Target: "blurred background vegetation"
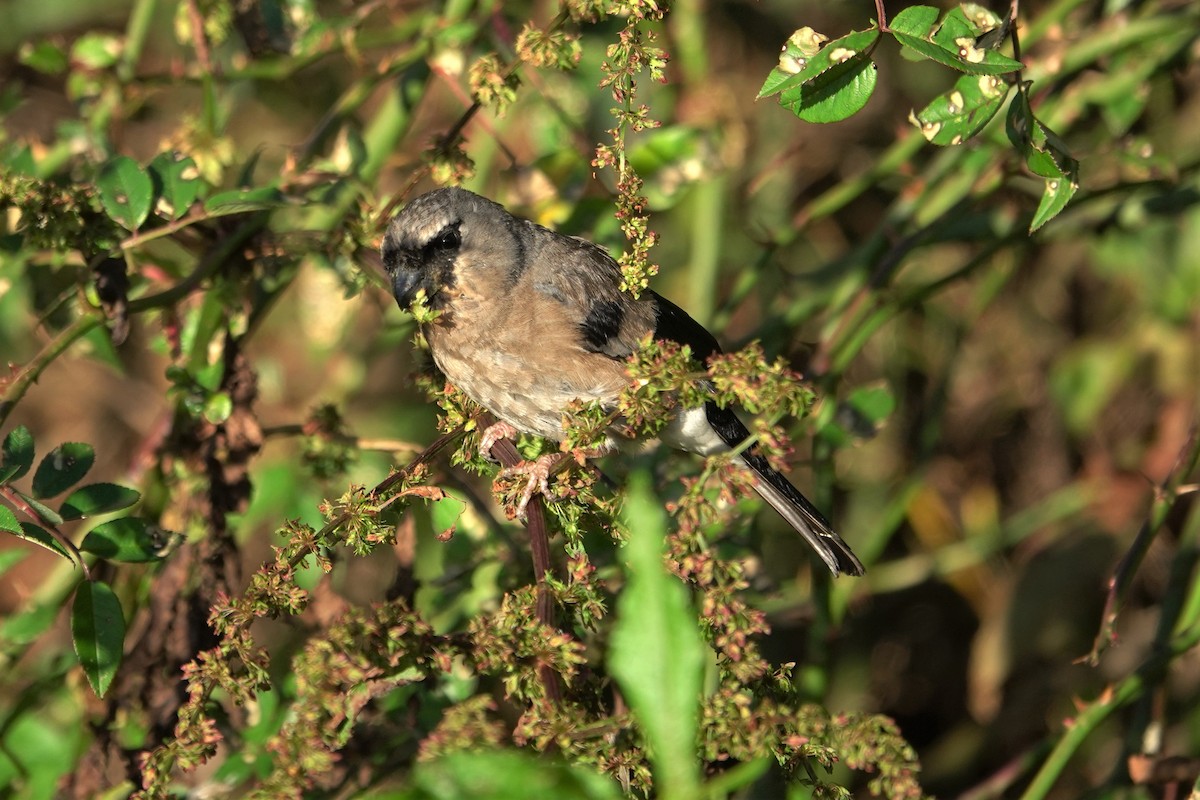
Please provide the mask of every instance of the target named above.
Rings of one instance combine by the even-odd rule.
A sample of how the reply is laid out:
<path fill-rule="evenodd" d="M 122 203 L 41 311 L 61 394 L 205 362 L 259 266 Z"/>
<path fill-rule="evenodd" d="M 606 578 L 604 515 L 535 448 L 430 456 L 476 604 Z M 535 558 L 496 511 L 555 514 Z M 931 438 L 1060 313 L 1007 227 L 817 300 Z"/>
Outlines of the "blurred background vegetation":
<path fill-rule="evenodd" d="M 755 340 L 811 379 L 823 398 L 814 415 L 790 426 L 799 453 L 795 477 L 867 563 L 865 578 L 828 581 L 784 522 L 746 500 L 713 551 L 745 570 L 744 600 L 767 615 L 760 650 L 775 665 L 793 662 L 799 694 L 836 712 L 884 713 L 917 752 L 923 791 L 945 797 L 1183 797 L 1200 774 L 1197 548 L 1197 411 L 1200 406 L 1200 8 L 1188 1 L 1048 0 L 1020 6 L 1018 24 L 1033 108 L 1080 161 L 1080 192 L 1062 214 L 1032 236 L 1027 231 L 1044 184 L 1011 149 L 1002 114 L 970 143 L 935 148 L 907 120 L 958 77 L 942 65 L 908 60 L 886 39 L 877 49 L 878 87 L 862 112 L 836 125 L 803 123 L 773 100 L 754 101 L 790 33 L 805 24 L 832 37 L 869 26 L 876 10 L 867 3 L 681 1 L 649 29 L 669 56 L 664 84 L 640 76 L 636 99 L 662 127 L 628 135 L 627 158 L 644 180 L 660 273 L 652 284 L 737 349 Z M 81 573 L 60 556 L 11 536 L 0 547 L 0 794 L 33 798 L 129 790 L 135 753 L 171 738 L 180 702 L 178 668 L 215 642 L 205 623 L 212 603 L 242 593 L 288 519 L 323 525 L 323 499 L 377 483 L 436 438 L 436 408 L 412 376 L 427 369 L 409 320 L 380 285 L 376 247 L 386 221 L 403 202 L 450 178 L 540 222 L 623 251 L 612 173 L 591 166 L 614 121 L 602 66 L 627 17 L 575 22 L 554 3 L 267 0 L 0 1 L 0 202 L 1 436 L 24 424 L 43 454 L 62 441 L 94 445 L 92 477 L 139 488 L 139 516 L 183 536 L 150 564 L 93 563 L 121 598 L 128 626 L 125 661 L 106 700 L 96 699 L 73 654 L 67 608 Z M 462 499 L 451 514 L 418 504 L 395 528 L 396 546 L 338 561 L 327 579 L 311 564 L 295 578 L 314 598 L 298 622 L 259 620 L 254 636 L 271 654 L 272 689 L 220 720 L 230 745 L 179 784 L 239 793 L 271 773 L 272 743 L 298 690 L 288 660 L 353 607 L 401 596 L 439 633 L 462 631 L 532 577 L 523 527 L 504 521 L 482 479 L 439 461 L 434 481 Z M 403 777 L 443 709 L 474 696 L 494 698 L 503 742 L 524 710 L 498 685 L 456 670 L 433 702 L 396 691 L 382 699 L 340 767 L 310 765 L 327 797 Z M 515 42 L 526 24 L 564 34 L 570 70 L 518 64 Z M 678 499 L 678 476 L 698 473 L 698 462 L 679 456 L 658 462 L 662 497 Z M 738 789 L 745 796 L 810 796 L 768 774 Z M 603 576 L 619 572 L 620 556 L 588 539 Z M 472 109 L 472 86 L 500 93 L 504 108 Z M 130 197 L 148 177 L 157 205 L 140 214 Z M 839 768 L 833 780 L 865 795 L 867 779 Z M 607 643 L 599 636 L 585 655 L 598 670 Z M 609 796 L 557 783 L 556 796 Z M 553 538 L 553 561 L 564 565 L 564 537 Z"/>

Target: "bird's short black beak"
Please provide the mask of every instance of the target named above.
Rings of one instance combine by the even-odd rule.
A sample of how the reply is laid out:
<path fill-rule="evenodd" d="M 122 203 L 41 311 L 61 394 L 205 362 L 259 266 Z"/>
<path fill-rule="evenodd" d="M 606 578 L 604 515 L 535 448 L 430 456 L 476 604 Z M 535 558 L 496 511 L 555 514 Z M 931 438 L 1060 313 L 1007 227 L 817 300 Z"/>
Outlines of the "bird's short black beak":
<path fill-rule="evenodd" d="M 419 289 L 426 288 L 428 295 L 428 290 L 423 279 L 423 273 L 417 270 L 401 268 L 396 270 L 392 277 L 392 283 L 393 293 L 401 309 L 407 310 Z"/>

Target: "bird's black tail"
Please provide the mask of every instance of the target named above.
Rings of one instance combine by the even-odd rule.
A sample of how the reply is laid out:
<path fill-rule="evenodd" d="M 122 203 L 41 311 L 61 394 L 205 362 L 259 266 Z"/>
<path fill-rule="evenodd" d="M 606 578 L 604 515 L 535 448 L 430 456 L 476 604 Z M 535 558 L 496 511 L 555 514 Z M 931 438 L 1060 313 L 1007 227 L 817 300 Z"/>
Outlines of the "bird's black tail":
<path fill-rule="evenodd" d="M 740 460 L 755 474 L 755 489 L 807 542 L 828 566 L 835 577 L 841 573 L 858 576 L 864 574 L 865 568 L 846 542 L 833 530 L 830 524 L 815 506 L 781 473 L 770 466 L 765 458 L 751 447 L 739 455 Z M 707 403 L 705 408 L 708 421 L 720 437 L 730 448 L 735 448 L 751 435 L 733 412 L 719 407 L 713 403 Z"/>

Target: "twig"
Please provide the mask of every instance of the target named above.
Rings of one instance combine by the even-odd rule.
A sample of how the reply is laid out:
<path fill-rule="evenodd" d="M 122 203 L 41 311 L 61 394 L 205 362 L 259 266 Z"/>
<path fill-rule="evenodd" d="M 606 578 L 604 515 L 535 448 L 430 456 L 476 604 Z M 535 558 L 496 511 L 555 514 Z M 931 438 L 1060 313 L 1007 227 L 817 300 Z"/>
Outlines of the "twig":
<path fill-rule="evenodd" d="M 875 0 L 876 13 L 879 24 L 879 30 L 882 32 L 889 32 L 886 12 L 883 0 Z"/>
<path fill-rule="evenodd" d="M 193 46 L 204 74 L 212 75 L 212 68 L 206 35 L 204 27 L 204 19 L 196 0 L 185 0 L 193 37 Z"/>
<path fill-rule="evenodd" d="M 526 528 L 529 534 L 535 579 L 538 591 L 535 613 L 539 622 L 552 628 L 557 628 L 554 610 L 554 600 L 545 579 L 550 570 L 549 536 L 545 518 L 544 504 L 540 495 L 534 495 L 527 507 L 527 521 Z M 561 677 L 550 665 L 540 665 L 539 676 L 548 697 L 555 705 L 562 703 L 564 692 Z M 518 465 L 522 460 L 513 443 L 506 439 L 500 439 L 492 446 L 491 453 L 506 469 Z M 480 424 L 486 426 L 495 420 L 489 413 L 480 416 Z"/>

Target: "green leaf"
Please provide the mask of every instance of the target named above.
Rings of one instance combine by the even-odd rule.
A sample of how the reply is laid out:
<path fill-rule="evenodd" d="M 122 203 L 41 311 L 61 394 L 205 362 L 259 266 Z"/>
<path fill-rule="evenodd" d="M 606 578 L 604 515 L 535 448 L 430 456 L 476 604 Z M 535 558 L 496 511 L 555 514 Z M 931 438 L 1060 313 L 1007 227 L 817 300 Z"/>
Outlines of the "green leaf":
<path fill-rule="evenodd" d="M 777 67 L 772 70 L 755 99 L 760 99 L 777 93 L 787 86 L 796 85 L 792 79 L 806 69 L 810 59 L 818 53 L 822 45 L 830 39 L 807 26 L 795 31 L 783 46 Z"/>
<path fill-rule="evenodd" d="M 105 583 L 85 580 L 77 589 L 71 616 L 71 627 L 75 650 L 90 684 L 98 697 L 103 697 L 110 685 L 122 660 L 124 642 L 125 624 L 120 603 L 112 589 Z"/>
<path fill-rule="evenodd" d="M 913 6 L 903 10 L 889 22 L 889 30 L 901 45 L 924 57 L 971 74 L 982 75 L 995 75 L 1014 72 L 1023 68 L 1023 64 L 982 45 L 978 38 L 988 32 L 979 25 L 982 18 L 969 19 L 960 6 L 948 12 L 940 25 L 936 25 L 938 9 L 928 6 Z"/>
<path fill-rule="evenodd" d="M 148 174 L 132 159 L 126 156 L 118 156 L 105 164 L 100 171 L 96 181 L 100 196 L 101 203 L 109 217 L 131 231 L 136 230 L 146 219 L 151 208 L 154 192 L 153 184 Z"/>
<path fill-rule="evenodd" d="M 84 537 L 80 549 L 107 560 L 131 563 L 143 563 L 161 560 L 168 536 L 160 529 L 139 518 L 125 517 L 100 524 Z"/>
<path fill-rule="evenodd" d="M 110 483 L 97 483 L 85 486 L 71 493 L 64 502 L 60 510 L 64 520 L 74 520 L 127 508 L 140 500 L 140 493 L 133 489 Z"/>
<path fill-rule="evenodd" d="M 957 80 L 953 89 L 937 97 L 921 111 L 910 116 L 910 121 L 919 128 L 927 140 L 937 145 L 957 145 L 974 136 L 986 126 L 999 110 L 1008 94 L 1008 84 L 995 76 L 963 75 Z"/>
<path fill-rule="evenodd" d="M 1011 103 L 1006 122 L 1006 132 L 1013 145 L 1021 152 L 1030 171 L 1046 179 L 1046 185 L 1029 228 L 1031 233 L 1039 229 L 1061 212 L 1078 191 L 1078 162 L 1069 153 L 1067 147 L 1057 135 L 1033 115 L 1024 92 L 1019 92 Z"/>
<path fill-rule="evenodd" d="M 50 532 L 35 524 L 28 522 L 20 522 L 19 531 L 15 533 L 19 538 L 40 546 L 73 562 L 74 558 Z"/>
<path fill-rule="evenodd" d="M 34 447 L 34 440 L 27 426 L 21 425 L 14 429 L 6 436 L 0 451 L 0 483 L 5 483 L 18 479 L 27 473 L 32 464 L 35 452 Z"/>
<path fill-rule="evenodd" d="M 802 70 L 781 85 L 779 103 L 805 121 L 825 123 L 843 120 L 862 109 L 870 98 L 876 83 L 877 69 L 869 56 L 880 34 L 876 29 L 854 32 L 824 45 L 815 55 L 808 59 Z"/>
<path fill-rule="evenodd" d="M 411 800 L 462 800 L 467 797 L 482 800 L 524 800 L 528 798 L 553 798 L 557 800 L 618 800 L 623 797 L 615 781 L 589 768 L 572 766 L 555 759 L 513 750 L 478 750 L 457 752 L 429 761 L 419 762 L 412 774 L 413 791 L 405 796 Z"/>
<path fill-rule="evenodd" d="M 123 47 L 121 40 L 115 35 L 91 32 L 83 35 L 75 41 L 71 49 L 71 61 L 89 69 L 96 70 L 104 69 L 115 64 L 121 55 Z"/>
<path fill-rule="evenodd" d="M 20 535 L 21 529 L 19 522 L 13 511 L 6 506 L 0 504 L 0 531 L 5 531 L 13 534 Z"/>
<path fill-rule="evenodd" d="M 705 648 L 686 589 L 663 565 L 663 544 L 667 531 L 667 517 L 651 491 L 648 474 L 641 472 L 631 475 L 624 517 L 631 534 L 623 553 L 628 562 L 628 581 L 618 600 L 618 618 L 612 633 L 609 666 L 646 738 L 654 768 L 655 783 L 660 797 L 697 797 L 698 781 L 695 744 L 699 718 Z"/>
<path fill-rule="evenodd" d="M 39 514 L 44 522 L 56 526 L 62 524 L 65 520 L 58 512 L 42 503 L 37 499 L 23 492 L 16 490 L 18 497 L 38 514 Z"/>
<path fill-rule="evenodd" d="M 185 214 L 198 197 L 203 185 L 199 177 L 198 169 L 193 159 L 174 152 L 165 152 L 160 154 L 149 164 L 148 169 L 155 187 L 155 192 L 169 208 L 165 211 L 170 219 L 177 219 Z"/>
<path fill-rule="evenodd" d="M 85 443 L 65 443 L 51 451 L 40 463 L 34 476 L 32 486 L 34 496 L 41 499 L 54 496 L 66 490 L 83 478 L 93 465 L 95 458 L 92 446 Z"/>
<path fill-rule="evenodd" d="M 255 189 L 226 191 L 211 196 L 204 203 L 205 209 L 212 217 L 279 207 L 285 204 L 285 197 L 281 191 L 274 187 L 263 187 Z"/>
<path fill-rule="evenodd" d="M 56 75 L 65 72 L 68 66 L 67 54 L 62 48 L 48 41 L 43 41 L 36 44 L 28 43 L 21 44 L 18 57 L 21 63 L 39 72 L 50 75 Z"/>
<path fill-rule="evenodd" d="M 1073 197 L 1079 187 L 1076 176 L 1065 176 L 1060 179 L 1046 180 L 1046 187 L 1029 228 L 1030 233 L 1035 232 L 1060 213 Z"/>

